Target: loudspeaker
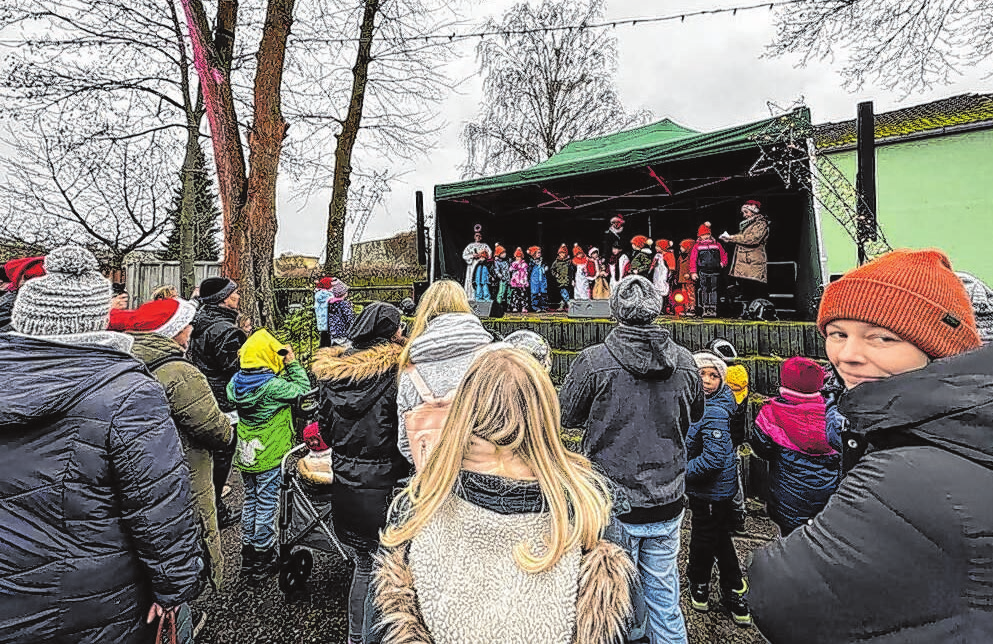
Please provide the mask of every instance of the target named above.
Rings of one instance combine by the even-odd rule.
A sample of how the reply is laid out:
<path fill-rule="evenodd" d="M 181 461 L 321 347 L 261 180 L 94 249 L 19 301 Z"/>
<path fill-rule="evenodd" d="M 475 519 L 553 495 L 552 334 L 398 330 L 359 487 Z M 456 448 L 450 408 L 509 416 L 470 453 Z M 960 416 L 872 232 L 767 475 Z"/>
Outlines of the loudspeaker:
<path fill-rule="evenodd" d="M 498 303 L 491 301 L 470 301 L 469 303 L 474 314 L 480 318 L 500 318 L 504 316 L 504 306 Z"/>
<path fill-rule="evenodd" d="M 429 288 L 431 282 L 425 281 L 415 281 L 413 285 L 413 299 L 415 304 L 418 304 L 425 291 Z"/>
<path fill-rule="evenodd" d="M 569 303 L 568 318 L 611 318 L 611 313 L 609 300 L 574 300 Z"/>

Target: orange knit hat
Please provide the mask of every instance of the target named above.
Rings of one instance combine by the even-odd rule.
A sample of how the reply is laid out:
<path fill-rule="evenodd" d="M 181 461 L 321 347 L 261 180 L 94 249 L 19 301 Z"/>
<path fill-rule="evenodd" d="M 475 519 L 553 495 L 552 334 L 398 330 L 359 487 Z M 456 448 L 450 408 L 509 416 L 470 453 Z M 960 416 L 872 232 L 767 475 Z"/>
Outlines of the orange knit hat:
<path fill-rule="evenodd" d="M 705 235 L 711 235 L 711 226 L 710 222 L 706 222 L 698 228 L 698 232 L 697 237 L 701 237 Z"/>
<path fill-rule="evenodd" d="M 514 253 L 514 257 L 518 259 L 519 259 L 523 258 L 524 254 L 521 248 L 517 247 Z"/>
<path fill-rule="evenodd" d="M 540 247 L 536 246 L 532 246 L 527 249 L 528 256 L 529 255 L 533 257 L 536 253 L 540 251 Z"/>
<path fill-rule="evenodd" d="M 568 246 L 564 243 L 562 244 L 561 244 L 558 250 L 558 255 L 564 255 L 568 258 L 569 252 Z"/>
<path fill-rule="evenodd" d="M 664 239 L 660 239 L 655 242 L 655 247 L 657 251 L 662 252 L 670 248 L 672 244 L 671 240 Z"/>
<path fill-rule="evenodd" d="M 680 249 L 684 252 L 689 252 L 693 247 L 696 241 L 688 239 L 684 239 L 684 240 L 680 242 Z"/>
<path fill-rule="evenodd" d="M 846 319 L 861 321 L 886 328 L 917 347 L 932 358 L 946 357 L 977 348 L 981 345 L 970 300 L 961 282 L 952 270 L 949 259 L 942 251 L 934 249 L 917 250 L 901 249 L 886 254 L 865 265 L 851 271 L 827 287 L 821 300 L 817 323 L 823 335 L 827 324 L 835 320 Z"/>
<path fill-rule="evenodd" d="M 649 244 L 649 240 L 646 236 L 642 235 L 636 235 L 631 239 L 631 243 L 635 248 L 639 250 L 645 248 Z"/>

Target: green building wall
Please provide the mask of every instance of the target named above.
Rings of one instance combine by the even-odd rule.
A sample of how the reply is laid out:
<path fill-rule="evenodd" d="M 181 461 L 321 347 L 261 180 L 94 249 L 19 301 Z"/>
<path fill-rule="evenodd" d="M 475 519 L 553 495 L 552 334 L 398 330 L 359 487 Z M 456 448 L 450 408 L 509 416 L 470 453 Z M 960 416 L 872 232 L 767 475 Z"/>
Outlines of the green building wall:
<path fill-rule="evenodd" d="M 955 270 L 968 271 L 993 286 L 993 128 L 878 146 L 876 154 L 877 168 L 877 200 L 878 220 L 891 246 L 914 248 L 937 247 L 947 253 Z M 827 263 L 828 274 L 842 273 L 858 265 L 856 244 L 829 212 L 820 208 L 821 232 Z M 818 154 L 826 156 L 855 184 L 856 154 L 855 149 L 837 152 L 822 151 Z"/>

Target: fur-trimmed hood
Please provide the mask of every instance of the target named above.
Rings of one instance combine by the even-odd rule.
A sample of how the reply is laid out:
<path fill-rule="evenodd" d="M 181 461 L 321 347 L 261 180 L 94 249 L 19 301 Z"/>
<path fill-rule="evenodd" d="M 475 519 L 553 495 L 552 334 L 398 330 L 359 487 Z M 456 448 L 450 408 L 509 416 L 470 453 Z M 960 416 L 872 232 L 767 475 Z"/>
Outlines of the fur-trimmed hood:
<path fill-rule="evenodd" d="M 358 381 L 376 377 L 397 368 L 402 347 L 394 343 L 376 345 L 369 349 L 350 353 L 347 347 L 333 347 L 317 350 L 311 369 L 315 376 L 320 380 L 337 380 Z"/>

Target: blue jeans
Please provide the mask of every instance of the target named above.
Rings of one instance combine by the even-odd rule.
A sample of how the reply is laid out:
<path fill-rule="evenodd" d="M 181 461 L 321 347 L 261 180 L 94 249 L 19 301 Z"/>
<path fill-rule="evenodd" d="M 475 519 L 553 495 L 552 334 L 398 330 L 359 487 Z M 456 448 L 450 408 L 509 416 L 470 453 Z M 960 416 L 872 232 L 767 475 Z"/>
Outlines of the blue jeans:
<path fill-rule="evenodd" d="M 253 546 L 258 550 L 265 550 L 273 546 L 276 540 L 276 526 L 278 517 L 280 468 L 276 467 L 270 470 L 258 473 L 241 472 L 245 491 L 242 518 L 242 542 Z"/>
<path fill-rule="evenodd" d="M 677 560 L 680 544 L 680 527 L 683 517 L 682 511 L 676 518 L 668 521 L 645 524 L 627 524 L 613 518 L 605 537 L 624 548 L 637 566 L 641 581 L 641 590 L 634 595 L 635 623 L 628 635 L 629 641 L 647 635 L 651 644 L 687 644 L 687 636 L 684 619 L 679 603 L 680 598 L 679 575 Z"/>

